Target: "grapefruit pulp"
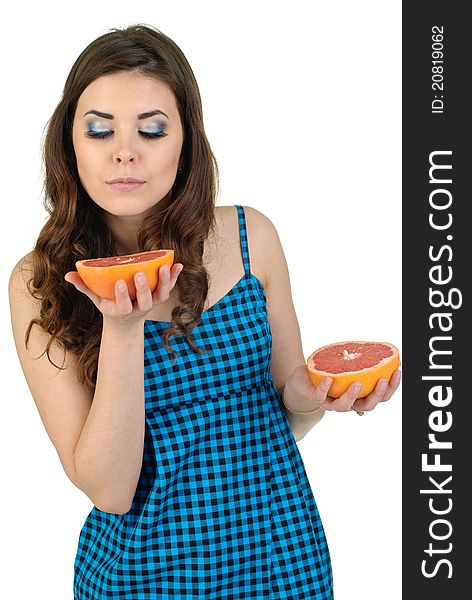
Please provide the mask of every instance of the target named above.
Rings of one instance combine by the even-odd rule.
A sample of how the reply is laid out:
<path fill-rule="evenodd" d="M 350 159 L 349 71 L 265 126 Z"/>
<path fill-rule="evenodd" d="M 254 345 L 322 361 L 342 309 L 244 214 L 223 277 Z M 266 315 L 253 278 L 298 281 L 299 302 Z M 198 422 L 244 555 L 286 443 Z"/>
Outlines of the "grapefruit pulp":
<path fill-rule="evenodd" d="M 324 346 L 314 351 L 307 359 L 307 366 L 308 374 L 312 383 L 317 386 L 326 377 L 331 377 L 333 381 L 327 395 L 336 398 L 340 397 L 354 381 L 362 382 L 362 387 L 357 397 L 362 398 L 367 396 L 374 390 L 375 386 L 380 378 L 386 378 L 388 382 L 392 374 L 398 369 L 400 362 L 398 349 L 392 344 L 387 342 L 357 341 L 345 341 Z"/>
<path fill-rule="evenodd" d="M 82 260 L 75 262 L 78 273 L 86 285 L 98 296 L 111 300 L 115 300 L 115 285 L 117 280 L 122 279 L 126 282 L 131 301 L 136 298 L 136 291 L 134 277 L 137 272 L 144 272 L 152 293 L 156 289 L 158 282 L 158 271 L 161 265 L 165 264 L 171 267 L 174 260 L 174 249 L 161 249 L 126 255 Z"/>

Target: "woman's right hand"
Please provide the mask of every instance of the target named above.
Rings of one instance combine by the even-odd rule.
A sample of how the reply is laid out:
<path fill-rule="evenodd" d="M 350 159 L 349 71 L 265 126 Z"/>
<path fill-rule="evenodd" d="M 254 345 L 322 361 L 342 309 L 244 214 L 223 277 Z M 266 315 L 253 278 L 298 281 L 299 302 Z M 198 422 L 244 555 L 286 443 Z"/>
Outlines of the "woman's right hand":
<path fill-rule="evenodd" d="M 136 289 L 136 299 L 131 301 L 127 287 L 122 291 L 118 287 L 122 279 L 117 281 L 115 285 L 115 301 L 98 296 L 87 287 L 77 271 L 71 271 L 65 274 L 64 279 L 71 283 L 81 292 L 88 296 L 105 318 L 111 319 L 116 324 L 122 326 L 132 325 L 140 322 L 144 323 L 147 315 L 153 307 L 166 301 L 177 280 L 178 276 L 183 269 L 183 264 L 175 263 L 169 271 L 168 265 L 161 265 L 159 270 L 158 285 L 152 294 L 146 276 L 141 284 L 137 278 L 140 273 L 135 274 L 134 281 Z"/>

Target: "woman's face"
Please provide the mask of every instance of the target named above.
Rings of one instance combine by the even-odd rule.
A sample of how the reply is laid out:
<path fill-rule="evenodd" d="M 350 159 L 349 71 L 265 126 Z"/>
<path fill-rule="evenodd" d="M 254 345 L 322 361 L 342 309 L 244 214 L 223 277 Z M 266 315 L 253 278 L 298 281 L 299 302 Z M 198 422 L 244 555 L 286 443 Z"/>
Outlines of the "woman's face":
<path fill-rule="evenodd" d="M 82 184 L 91 199 L 105 211 L 105 218 L 111 224 L 121 217 L 138 217 L 140 221 L 152 212 L 151 208 L 169 193 L 176 177 L 183 141 L 183 131 L 174 94 L 165 82 L 141 74 L 126 72 L 119 72 L 102 76 L 92 82 L 80 96 L 74 117 L 72 135 L 79 176 Z M 132 189 L 110 185 L 111 180 L 125 177 L 136 178 L 144 183 Z M 147 114 L 156 111 L 165 113 Z"/>

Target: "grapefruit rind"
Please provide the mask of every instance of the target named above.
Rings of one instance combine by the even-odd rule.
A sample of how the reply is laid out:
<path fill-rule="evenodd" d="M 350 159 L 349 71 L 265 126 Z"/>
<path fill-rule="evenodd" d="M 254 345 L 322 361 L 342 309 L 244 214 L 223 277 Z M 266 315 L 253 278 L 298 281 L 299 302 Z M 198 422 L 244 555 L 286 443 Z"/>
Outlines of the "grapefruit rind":
<path fill-rule="evenodd" d="M 99 296 L 111 300 L 115 300 L 115 285 L 117 280 L 122 279 L 127 283 L 128 291 L 131 300 L 136 299 L 136 289 L 134 281 L 134 277 L 137 272 L 144 272 L 147 278 L 151 293 L 156 289 L 158 282 L 158 272 L 161 265 L 165 264 L 171 267 L 174 261 L 174 249 L 159 249 L 163 254 L 149 260 L 144 257 L 148 254 L 158 251 L 156 250 L 126 255 L 123 258 L 140 257 L 144 259 L 136 262 L 123 262 L 111 265 L 103 266 L 92 266 L 84 264 L 90 261 L 97 260 L 105 260 L 113 258 L 121 258 L 118 256 L 79 260 L 75 263 L 77 271 L 82 279 L 89 289 Z"/>
<path fill-rule="evenodd" d="M 333 380 L 332 384 L 329 389 L 327 395 L 334 398 L 340 397 L 349 387 L 354 382 L 362 382 L 362 387 L 356 398 L 363 398 L 369 395 L 374 389 L 379 379 L 386 378 L 389 382 L 391 375 L 399 368 L 400 362 L 398 349 L 392 344 L 387 342 L 374 342 L 350 341 L 348 342 L 339 342 L 322 347 L 314 351 L 307 359 L 307 369 L 309 377 L 314 386 L 318 386 L 324 378 L 329 377 Z M 382 359 L 374 366 L 362 369 L 350 371 L 344 371 L 340 373 L 332 373 L 327 371 L 314 368 L 313 363 L 313 358 L 315 354 L 327 348 L 335 346 L 346 346 L 350 344 L 362 345 L 365 344 L 381 344 L 389 347 L 392 351 L 392 355 Z"/>

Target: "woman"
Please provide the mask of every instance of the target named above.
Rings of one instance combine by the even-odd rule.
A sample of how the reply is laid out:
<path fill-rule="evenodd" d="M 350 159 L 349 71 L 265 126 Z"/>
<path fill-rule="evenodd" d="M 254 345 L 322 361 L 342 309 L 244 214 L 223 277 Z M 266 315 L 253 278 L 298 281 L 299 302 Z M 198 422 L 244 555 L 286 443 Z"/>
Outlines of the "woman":
<path fill-rule="evenodd" d="M 139 25 L 113 30 L 92 42 L 77 59 L 65 83 L 63 95 L 49 123 L 44 149 L 46 208 L 50 215 L 32 251 L 13 268 L 9 288 L 13 329 L 19 358 L 40 415 L 70 480 L 95 503 L 80 533 L 74 569 L 74 599 L 229 598 L 267 597 L 333 599 L 331 563 L 323 527 L 296 442 L 318 422 L 326 410 L 364 412 L 389 399 L 399 384 L 399 371 L 389 381 L 380 380 L 370 397 L 357 400 L 355 383 L 340 399 L 328 398 L 329 378 L 315 388 L 308 379 L 285 259 L 275 227 L 261 212 L 246 206 L 216 206 L 218 169 L 204 131 L 200 93 L 189 63 L 175 43 L 153 27 Z M 136 300 L 117 281 L 114 301 L 100 298 L 87 288 L 74 268 L 78 259 L 136 253 L 158 248 L 174 248 L 175 262 L 170 270 L 160 267 L 158 288 L 154 291 L 136 275 Z"/>

